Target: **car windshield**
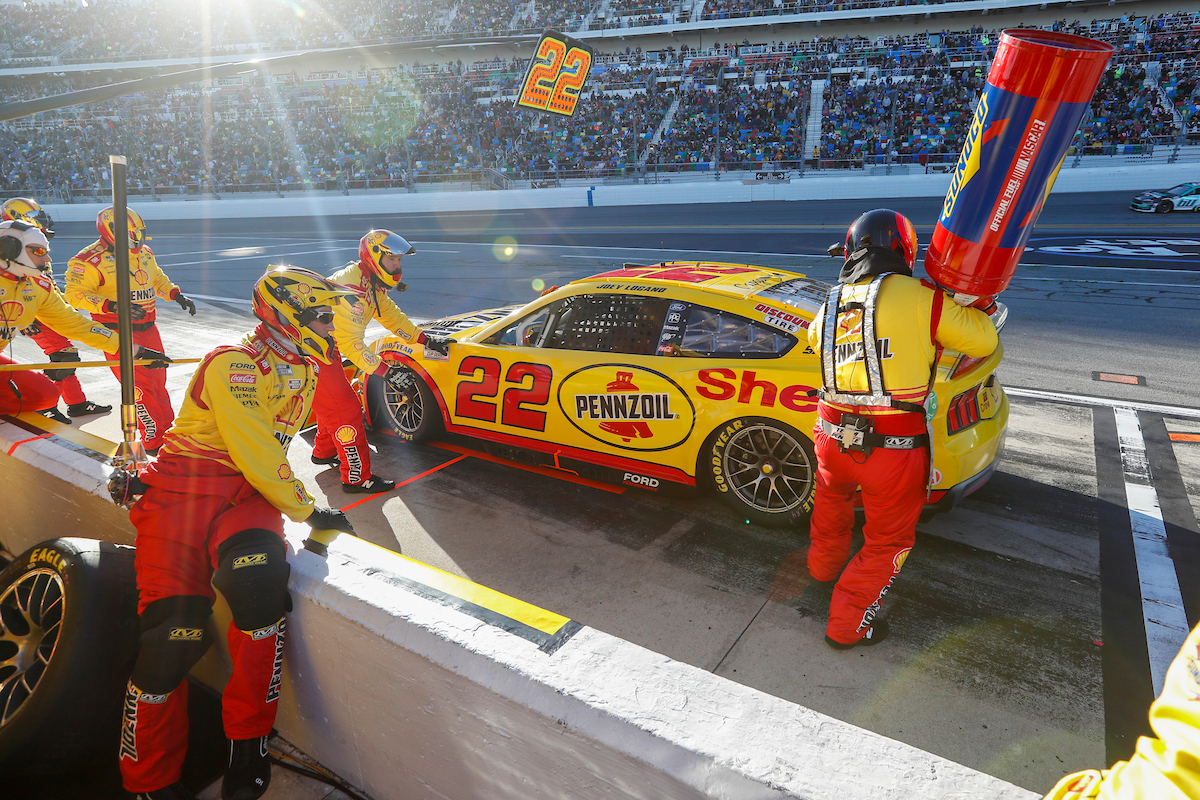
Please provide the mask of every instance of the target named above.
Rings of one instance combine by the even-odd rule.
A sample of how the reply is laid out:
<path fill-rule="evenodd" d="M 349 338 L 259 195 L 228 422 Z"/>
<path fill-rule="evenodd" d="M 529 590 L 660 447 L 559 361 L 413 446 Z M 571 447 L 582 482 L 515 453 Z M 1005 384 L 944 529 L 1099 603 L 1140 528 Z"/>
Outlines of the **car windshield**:
<path fill-rule="evenodd" d="M 829 292 L 829 285 L 819 281 L 803 277 L 786 281 L 764 289 L 756 293 L 759 297 L 788 305 L 814 315 L 825 301 Z"/>

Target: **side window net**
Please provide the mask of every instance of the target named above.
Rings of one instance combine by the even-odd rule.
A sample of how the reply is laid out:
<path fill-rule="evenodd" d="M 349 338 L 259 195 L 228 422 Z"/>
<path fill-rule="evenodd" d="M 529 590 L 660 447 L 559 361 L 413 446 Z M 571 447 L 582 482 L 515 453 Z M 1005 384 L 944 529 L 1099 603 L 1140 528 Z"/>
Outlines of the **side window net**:
<path fill-rule="evenodd" d="M 576 295 L 565 300 L 559 310 L 553 330 L 542 346 L 560 349 L 618 353 L 634 355 L 654 355 L 658 344 L 668 302 L 663 298 L 628 295 Z"/>
<path fill-rule="evenodd" d="M 685 354 L 719 357 L 771 358 L 782 356 L 796 344 L 797 339 L 789 334 L 732 313 L 693 305 L 687 311 L 680 346 Z"/>

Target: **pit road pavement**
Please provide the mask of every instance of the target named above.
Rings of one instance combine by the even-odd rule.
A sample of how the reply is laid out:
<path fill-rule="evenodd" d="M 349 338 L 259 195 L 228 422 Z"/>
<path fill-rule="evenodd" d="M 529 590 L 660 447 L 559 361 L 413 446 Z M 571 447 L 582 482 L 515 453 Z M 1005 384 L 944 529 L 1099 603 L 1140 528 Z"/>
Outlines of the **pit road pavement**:
<path fill-rule="evenodd" d="M 893 623 L 891 639 L 873 648 L 834 653 L 822 643 L 826 602 L 812 590 L 804 567 L 808 531 L 773 531 L 746 524 L 715 499 L 578 483 L 464 452 L 465 439 L 414 447 L 375 435 L 374 471 L 408 484 L 347 511 L 364 538 L 682 661 L 1043 792 L 1063 774 L 1128 756 L 1174 641 L 1200 620 L 1196 514 L 1200 512 L 1200 434 L 1194 345 L 1200 332 L 1200 242 L 1190 216 L 1141 216 L 1128 211 L 1128 197 L 1104 194 L 1052 196 L 1018 275 L 1002 299 L 1011 308 L 1001 380 L 1010 391 L 1011 418 L 1004 460 L 994 478 L 956 510 L 919 526 L 917 545 L 885 606 Z M 420 252 L 404 261 L 408 293 L 394 297 L 411 316 L 427 318 L 532 299 L 540 288 L 629 263 L 703 259 L 777 266 L 832 281 L 839 265 L 822 254 L 865 205 L 823 202 L 299 220 L 249 220 L 151 224 L 152 245 L 168 275 L 201 300 L 195 319 L 168 302 L 160 306 L 160 326 L 170 355 L 195 357 L 251 328 L 247 290 L 268 263 L 290 263 L 326 272 L 354 258 L 358 236 L 374 225 L 408 235 Z M 291 460 L 319 501 L 344 508 L 362 497 L 342 494 L 336 472 L 310 465 L 311 432 L 292 443 Z M 57 271 L 92 238 L 86 225 L 62 225 L 52 245 Z M 115 381 L 105 369 L 80 372 L 90 398 L 113 404 L 120 400 Z M 928 200 L 880 201 L 912 216 L 925 242 L 938 204 Z M 85 421 L 85 430 L 117 440 L 116 413 Z M 1150 613 L 1164 579 L 1177 586 L 1169 615 Z M 177 407 L 193 368 L 170 367 L 169 384 Z M 32 341 L 20 338 L 14 352 L 22 360 L 42 360 Z M 1093 373 L 1135 376 L 1137 383 L 1098 381 Z"/>

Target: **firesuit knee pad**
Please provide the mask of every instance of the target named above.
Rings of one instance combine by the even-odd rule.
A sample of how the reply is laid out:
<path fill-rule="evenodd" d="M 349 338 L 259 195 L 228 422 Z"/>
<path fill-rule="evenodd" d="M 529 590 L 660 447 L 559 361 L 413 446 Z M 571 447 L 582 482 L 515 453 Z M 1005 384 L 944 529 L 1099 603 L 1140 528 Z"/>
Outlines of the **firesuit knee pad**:
<path fill-rule="evenodd" d="M 132 683 L 144 693 L 164 695 L 173 691 L 208 649 L 212 641 L 208 628 L 208 620 L 211 615 L 211 600 L 201 596 L 176 596 L 161 599 L 149 604 L 141 615 L 141 641 L 139 654 L 131 678 Z"/>
<path fill-rule="evenodd" d="M 291 601 L 287 589 L 290 567 L 286 560 L 286 552 L 283 540 L 276 533 L 263 529 L 248 529 L 232 536 L 218 548 L 218 566 L 212 584 L 225 597 L 237 628 L 250 633 L 265 629 L 278 623 L 291 608 Z"/>
<path fill-rule="evenodd" d="M 51 353 L 47 356 L 51 362 L 76 363 L 82 362 L 76 348 L 63 348 L 65 349 Z M 55 382 L 60 382 L 76 374 L 76 369 L 71 368 L 69 369 L 55 369 L 45 370 L 44 373 L 49 379 Z"/>

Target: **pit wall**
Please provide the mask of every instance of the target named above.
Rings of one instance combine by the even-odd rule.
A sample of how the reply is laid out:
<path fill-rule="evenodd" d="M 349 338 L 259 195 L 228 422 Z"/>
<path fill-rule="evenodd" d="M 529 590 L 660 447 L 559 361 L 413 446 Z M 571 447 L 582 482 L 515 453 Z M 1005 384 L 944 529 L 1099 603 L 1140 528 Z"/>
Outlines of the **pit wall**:
<path fill-rule="evenodd" d="M 398 213 L 429 213 L 599 206 L 666 205 L 674 204 L 893 198 L 898 197 L 944 197 L 950 185 L 950 173 L 890 176 L 808 174 L 789 183 L 745 182 L 739 180 L 695 181 L 623 186 L 601 184 L 544 189 L 409 193 L 403 190 L 352 195 L 313 193 L 302 196 L 271 197 L 180 200 L 157 202 L 143 198 L 134 198 L 132 204 L 146 220 L 183 220 L 213 218 L 259 218 L 309 216 L 375 215 Z M 1054 193 L 1125 191 L 1132 193 L 1172 186 L 1180 181 L 1180 165 L 1156 164 L 1062 170 L 1053 189 Z M 64 222 L 92 221 L 108 203 L 46 206 L 54 220 Z"/>
<path fill-rule="evenodd" d="M 283 686 L 277 728 L 283 737 L 376 800 L 418 797 L 463 800 L 623 798 L 653 800 L 803 798 L 807 800 L 1001 800 L 1034 800 L 1034 794 L 988 775 L 678 662 L 609 635 L 526 606 L 524 618 L 557 634 L 550 636 L 463 601 L 463 597 L 504 610 L 523 604 L 347 535 L 332 540 L 327 559 L 301 549 L 307 526 L 288 525 L 293 611 L 289 616 Z M 6 476 L 6 512 L 0 525 L 0 541 L 12 555 L 54 536 L 88 536 L 127 543 L 134 537 L 126 515 L 107 500 L 109 443 L 28 414 L 17 422 L 0 417 L 0 467 Z M 200 679 L 219 689 L 228 677 L 228 655 L 215 647 L 196 670 Z M 228 611 L 219 605 L 214 618 L 220 631 L 228 624 Z"/>

